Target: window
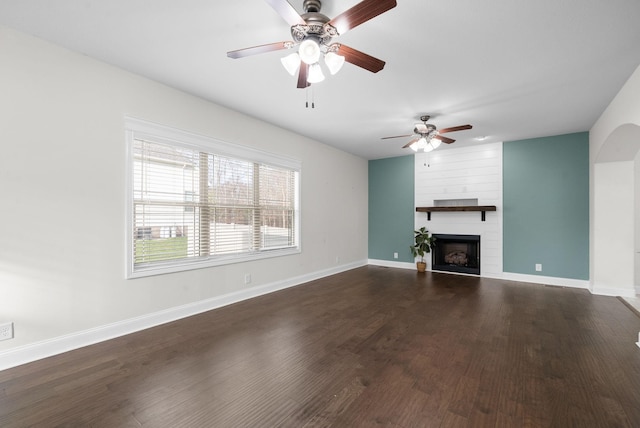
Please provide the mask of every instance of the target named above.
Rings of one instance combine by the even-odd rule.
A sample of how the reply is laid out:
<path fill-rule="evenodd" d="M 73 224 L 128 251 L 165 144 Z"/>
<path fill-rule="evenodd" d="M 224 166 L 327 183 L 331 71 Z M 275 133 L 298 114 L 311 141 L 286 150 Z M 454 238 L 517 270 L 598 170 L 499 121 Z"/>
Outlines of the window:
<path fill-rule="evenodd" d="M 228 144 L 207 138 L 133 119 L 127 119 L 127 135 L 129 163 L 128 184 L 128 238 L 127 277 L 144 276 L 289 254 L 299 252 L 299 222 L 298 211 L 300 162 L 247 148 Z"/>

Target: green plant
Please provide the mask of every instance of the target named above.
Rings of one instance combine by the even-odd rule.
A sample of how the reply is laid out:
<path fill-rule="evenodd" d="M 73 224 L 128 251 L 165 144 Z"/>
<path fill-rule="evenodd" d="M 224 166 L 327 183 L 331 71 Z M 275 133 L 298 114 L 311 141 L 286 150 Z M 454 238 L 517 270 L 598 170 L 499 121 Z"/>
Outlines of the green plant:
<path fill-rule="evenodd" d="M 414 258 L 420 256 L 420 261 L 425 263 L 424 256 L 425 254 L 430 252 L 435 245 L 436 238 L 429 234 L 429 232 L 424 226 L 419 229 L 414 231 L 414 245 L 410 246 L 410 249 Z"/>

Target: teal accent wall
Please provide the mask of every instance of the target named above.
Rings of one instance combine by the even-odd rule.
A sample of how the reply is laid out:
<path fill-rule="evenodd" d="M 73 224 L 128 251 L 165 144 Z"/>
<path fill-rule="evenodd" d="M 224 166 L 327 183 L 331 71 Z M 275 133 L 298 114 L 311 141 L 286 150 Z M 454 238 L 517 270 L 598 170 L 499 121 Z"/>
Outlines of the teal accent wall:
<path fill-rule="evenodd" d="M 414 201 L 414 156 L 403 156 L 369 161 L 368 168 L 369 189 L 368 200 L 369 219 L 368 246 L 368 257 L 372 259 L 402 262 L 413 262 L 409 247 L 413 241 L 414 217 L 415 210 Z M 398 253 L 398 259 L 393 258 L 394 251 Z"/>
<path fill-rule="evenodd" d="M 505 142 L 503 148 L 503 271 L 507 272 L 584 280 L 589 280 L 589 141 L 587 132 L 549 137 Z M 542 263 L 542 272 L 535 272 L 535 263 Z"/>

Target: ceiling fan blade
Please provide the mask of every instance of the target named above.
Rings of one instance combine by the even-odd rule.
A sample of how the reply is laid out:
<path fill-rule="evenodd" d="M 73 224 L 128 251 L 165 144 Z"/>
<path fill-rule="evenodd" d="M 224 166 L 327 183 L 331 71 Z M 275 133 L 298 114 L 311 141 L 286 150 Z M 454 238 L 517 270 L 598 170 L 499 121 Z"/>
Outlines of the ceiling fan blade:
<path fill-rule="evenodd" d="M 284 42 L 279 42 L 251 47 L 227 52 L 228 57 L 236 59 L 263 53 L 280 50 L 287 49 L 292 47 L 293 43 L 289 41 Z"/>
<path fill-rule="evenodd" d="M 384 68 L 385 62 L 362 52 L 352 48 L 343 44 L 339 44 L 337 53 L 345 57 L 345 61 L 367 70 L 376 73 Z"/>
<path fill-rule="evenodd" d="M 438 135 L 433 138 L 435 138 L 441 140 L 443 143 L 450 144 L 456 141 L 456 140 L 440 135 Z"/>
<path fill-rule="evenodd" d="M 422 137 L 418 136 L 412 139 L 406 144 L 401 148 L 407 148 L 409 147 L 416 142 Z"/>
<path fill-rule="evenodd" d="M 306 23 L 291 4 L 286 0 L 264 0 L 291 26 L 298 25 L 305 25 Z"/>
<path fill-rule="evenodd" d="M 336 28 L 339 36 L 361 24 L 393 8 L 397 5 L 396 0 L 364 0 L 330 20 L 328 24 L 329 24 Z"/>
<path fill-rule="evenodd" d="M 405 138 L 410 136 L 414 134 L 408 134 L 406 135 L 401 135 L 395 136 L 383 137 L 380 139 L 386 139 L 401 138 Z"/>
<path fill-rule="evenodd" d="M 445 133 L 458 131 L 463 130 L 472 129 L 472 125 L 470 125 L 466 124 L 468 125 L 463 125 L 454 127 L 446 128 L 437 131 L 440 133 Z"/>
<path fill-rule="evenodd" d="M 309 86 L 311 86 L 310 85 L 307 80 L 309 65 L 301 61 L 299 69 L 297 88 L 305 88 Z"/>

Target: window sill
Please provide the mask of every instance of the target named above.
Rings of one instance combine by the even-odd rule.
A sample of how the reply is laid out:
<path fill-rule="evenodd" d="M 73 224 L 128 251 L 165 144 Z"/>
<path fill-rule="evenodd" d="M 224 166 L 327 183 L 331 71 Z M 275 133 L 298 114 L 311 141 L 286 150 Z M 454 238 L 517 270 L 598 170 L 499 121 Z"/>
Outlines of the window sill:
<path fill-rule="evenodd" d="M 299 254 L 302 250 L 295 248 L 275 249 L 252 253 L 235 254 L 192 260 L 187 260 L 183 259 L 178 262 L 154 263 L 148 266 L 141 265 L 135 268 L 131 267 L 125 279 L 133 279 L 179 272 L 216 267 L 239 263 L 243 263 L 270 258 Z"/>

